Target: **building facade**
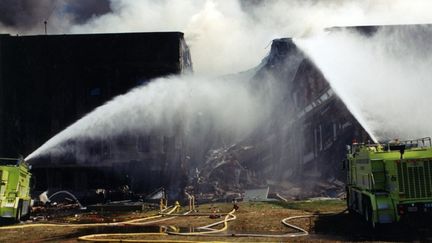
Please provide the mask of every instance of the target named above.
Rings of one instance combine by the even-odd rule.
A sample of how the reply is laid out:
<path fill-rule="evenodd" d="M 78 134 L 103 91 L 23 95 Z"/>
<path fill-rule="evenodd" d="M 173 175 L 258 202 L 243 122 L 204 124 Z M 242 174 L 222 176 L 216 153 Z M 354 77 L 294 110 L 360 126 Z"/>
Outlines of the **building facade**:
<path fill-rule="evenodd" d="M 182 33 L 178 32 L 160 32 L 156 33 L 91 34 L 73 35 L 52 35 L 22 36 L 0 35 L 0 157 L 15 157 L 29 154 L 53 136 L 83 116 L 112 98 L 147 82 L 153 78 L 192 71 L 192 64 L 190 54 Z M 141 177 L 146 175 L 134 176 L 130 171 L 142 162 L 163 161 L 167 159 L 166 152 L 175 148 L 175 139 L 150 135 L 132 137 L 119 137 L 109 143 L 104 141 L 86 141 L 84 146 L 102 162 L 96 165 L 88 164 L 78 164 L 72 155 L 53 159 L 49 156 L 30 161 L 33 165 L 33 172 L 37 179 L 36 190 L 56 189 L 105 188 L 110 186 L 114 187 L 131 181 L 138 185 Z M 159 170 L 163 163 L 147 165 L 149 171 Z M 159 179 L 160 174 L 149 173 L 149 175 Z M 122 153 L 136 155 L 124 157 Z"/>

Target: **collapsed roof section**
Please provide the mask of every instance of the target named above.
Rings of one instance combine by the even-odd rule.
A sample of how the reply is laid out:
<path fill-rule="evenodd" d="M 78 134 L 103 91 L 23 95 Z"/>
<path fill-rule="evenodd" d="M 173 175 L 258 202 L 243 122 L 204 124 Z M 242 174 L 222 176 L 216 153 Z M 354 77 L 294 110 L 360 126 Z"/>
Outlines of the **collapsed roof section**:
<path fill-rule="evenodd" d="M 194 188 L 206 193 L 205 198 L 213 192 L 218 197 L 227 197 L 241 192 L 245 188 L 259 188 L 265 186 L 271 186 L 271 190 L 287 197 L 333 196 L 342 190 L 340 180 L 345 180 L 342 171 L 338 169 L 345 155 L 345 145 L 350 143 L 352 139 L 367 140 L 368 136 L 366 132 L 356 120 L 343 102 L 335 93 L 328 82 L 317 67 L 303 54 L 291 39 L 284 38 L 274 40 L 269 54 L 258 67 L 255 71 L 252 81 L 257 89 L 263 88 L 265 80 L 271 79 L 275 81 L 278 90 L 282 90 L 283 94 L 274 108 L 268 121 L 251 136 L 239 144 L 210 151 L 207 160 L 199 170 L 190 189 Z"/>

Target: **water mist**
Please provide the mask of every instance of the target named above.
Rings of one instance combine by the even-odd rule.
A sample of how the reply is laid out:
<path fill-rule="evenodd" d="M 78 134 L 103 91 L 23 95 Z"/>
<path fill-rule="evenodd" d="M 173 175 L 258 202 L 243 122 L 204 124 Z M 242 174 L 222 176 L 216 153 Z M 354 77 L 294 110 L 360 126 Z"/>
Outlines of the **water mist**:
<path fill-rule="evenodd" d="M 155 133 L 165 136 L 174 136 L 180 131 L 182 135 L 197 141 L 201 144 L 212 140 L 208 137 L 212 134 L 224 139 L 227 144 L 240 141 L 249 135 L 265 118 L 272 105 L 272 98 L 265 95 L 269 90 L 256 90 L 252 89 L 249 82 L 232 77 L 228 78 L 213 79 L 192 75 L 176 76 L 156 79 L 145 85 L 138 87 L 123 95 L 118 96 L 82 118 L 49 140 L 25 159 L 30 160 L 40 156 L 49 154 L 53 155 L 65 153 L 68 149 L 67 142 L 71 140 L 108 139 L 119 135 L 130 134 L 146 134 Z"/>
<path fill-rule="evenodd" d="M 432 116 L 431 108 L 432 98 L 430 94 L 432 87 L 432 48 L 428 42 L 432 37 L 432 25 L 408 25 L 406 26 L 386 26 L 370 33 L 359 32 L 352 28 L 333 29 L 313 37 L 300 39 L 296 39 L 296 44 L 304 50 L 322 72 L 336 92 L 367 131 L 378 140 L 399 139 L 410 139 L 428 136 L 432 135 L 432 127 L 430 123 Z"/>

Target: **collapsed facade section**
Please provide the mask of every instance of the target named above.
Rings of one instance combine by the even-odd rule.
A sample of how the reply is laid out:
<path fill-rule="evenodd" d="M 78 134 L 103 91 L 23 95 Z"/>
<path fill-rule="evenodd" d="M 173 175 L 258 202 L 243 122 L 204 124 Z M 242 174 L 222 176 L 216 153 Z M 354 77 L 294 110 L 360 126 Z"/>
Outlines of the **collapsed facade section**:
<path fill-rule="evenodd" d="M 251 136 L 238 144 L 213 150 L 209 154 L 205 163 L 200 169 L 200 175 L 195 176 L 194 184 L 190 186 L 190 190 L 195 189 L 206 194 L 202 197 L 207 199 L 213 197 L 229 198 L 233 195 L 241 195 L 245 188 L 262 188 L 269 187 L 271 193 L 285 196 L 289 198 L 301 198 L 313 196 L 336 196 L 343 192 L 343 183 L 345 176 L 342 170 L 342 161 L 346 155 L 346 145 L 351 143 L 354 138 L 360 141 L 367 141 L 368 135 L 335 92 L 320 71 L 289 38 L 275 39 L 272 44 L 270 53 L 255 71 L 251 81 L 257 89 L 264 89 L 269 80 L 281 93 L 280 99 L 275 104 L 268 120 Z"/>

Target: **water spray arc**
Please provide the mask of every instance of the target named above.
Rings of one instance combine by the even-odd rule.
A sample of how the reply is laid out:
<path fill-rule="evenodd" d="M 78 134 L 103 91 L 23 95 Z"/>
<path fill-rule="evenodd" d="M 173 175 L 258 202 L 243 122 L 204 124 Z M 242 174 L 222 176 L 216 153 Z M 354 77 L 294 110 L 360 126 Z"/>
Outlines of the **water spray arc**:
<path fill-rule="evenodd" d="M 429 125 L 431 110 L 429 105 L 432 101 L 428 92 L 432 87 L 432 72 L 429 68 L 432 64 L 432 50 L 429 45 L 424 42 L 432 37 L 432 25 L 407 25 L 405 26 L 384 26 L 376 27 L 374 32 L 363 32 L 362 27 L 352 28 L 341 28 L 331 29 L 318 35 L 307 38 L 298 38 L 294 41 L 313 61 L 322 72 L 340 98 L 344 101 L 348 108 L 375 141 L 387 141 L 395 138 L 410 139 L 429 136 L 432 132 L 432 127 Z"/>
<path fill-rule="evenodd" d="M 27 162 L 41 155 L 53 155 L 65 153 L 69 148 L 67 142 L 71 140 L 90 139 L 110 139 L 121 134 L 148 134 L 157 130 L 161 135 L 172 136 L 180 134 L 193 140 L 195 144 L 202 144 L 211 138 L 207 134 L 215 134 L 219 137 L 223 137 L 225 142 L 230 143 L 241 140 L 247 136 L 264 120 L 271 105 L 268 100 L 262 100 L 263 94 L 258 90 L 253 90 L 247 81 L 235 80 L 217 79 L 188 75 L 157 79 L 146 85 L 136 88 L 125 94 L 117 97 L 96 109 L 53 137 L 32 153 L 26 157 Z"/>

